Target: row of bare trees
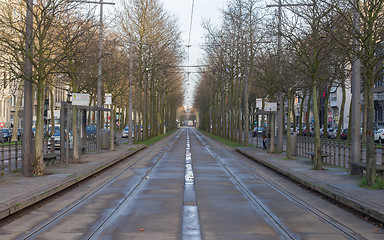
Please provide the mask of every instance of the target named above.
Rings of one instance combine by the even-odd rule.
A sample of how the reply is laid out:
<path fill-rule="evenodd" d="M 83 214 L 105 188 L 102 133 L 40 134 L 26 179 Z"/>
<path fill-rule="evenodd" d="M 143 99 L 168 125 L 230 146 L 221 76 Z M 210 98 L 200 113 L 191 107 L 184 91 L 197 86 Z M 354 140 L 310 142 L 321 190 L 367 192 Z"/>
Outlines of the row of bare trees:
<path fill-rule="evenodd" d="M 97 19 L 97 9 L 85 3 L 62 0 L 36 0 L 33 5 L 33 52 L 25 52 L 26 0 L 2 0 L 0 8 L 0 46 L 2 71 L 9 73 L 5 85 L 14 82 L 32 81 L 35 90 L 34 99 L 36 107 L 35 157 L 33 174 L 38 175 L 44 174 L 43 152 L 44 100 L 50 95 L 51 120 L 53 117 L 54 90 L 61 89 L 74 93 L 90 93 L 90 105 L 97 106 L 97 78 L 98 46 L 100 25 Z M 102 93 L 112 93 L 113 101 L 111 119 L 111 128 L 114 128 L 116 113 L 119 112 L 121 126 L 127 124 L 129 116 L 134 120 L 136 141 L 141 141 L 176 127 L 176 109 L 181 105 L 183 95 L 181 86 L 182 76 L 173 68 L 180 63 L 182 56 L 180 39 L 176 21 L 166 14 L 157 0 L 133 0 L 126 2 L 113 21 L 108 22 L 104 31 L 102 61 L 103 66 L 102 83 Z M 23 60 L 26 55 L 33 65 L 33 79 L 23 79 Z M 72 123 L 74 145 L 77 146 L 77 108 L 73 106 Z M 75 161 L 80 157 L 75 146 L 73 157 Z M 133 102 L 133 110 L 129 114 L 128 105 Z M 21 86 L 18 95 L 21 103 L 22 89 Z M 95 120 L 94 114 L 87 118 Z M 144 133 L 139 134 L 141 125 Z M 129 94 L 131 88 L 133 94 Z M 15 122 L 15 128 L 19 125 Z"/>
<path fill-rule="evenodd" d="M 319 104 L 321 97 L 319 93 L 327 93 L 324 104 L 327 108 L 331 88 L 340 87 L 344 93 L 340 113 L 341 121 L 345 110 L 345 93 L 350 84 L 351 66 L 355 56 L 362 62 L 361 81 L 363 100 L 363 141 L 367 143 L 367 181 L 369 186 L 375 182 L 375 173 L 374 138 L 373 134 L 374 118 L 373 95 L 370 90 L 382 77 L 383 61 L 384 0 L 348 0 L 338 1 L 334 0 L 288 1 L 275 1 L 285 13 L 281 19 L 281 31 L 278 25 L 278 11 L 270 11 L 255 0 L 230 0 L 227 8 L 223 10 L 222 25 L 216 28 L 207 26 L 206 62 L 210 67 L 205 69 L 199 86 L 196 92 L 195 103 L 200 112 L 201 126 L 231 140 L 241 142 L 242 136 L 235 134 L 244 130 L 248 133 L 249 112 L 255 112 L 256 97 L 269 101 L 276 101 L 277 93 L 283 92 L 286 107 L 285 112 L 288 136 L 290 132 L 290 126 L 298 124 L 302 132 L 302 122 L 308 123 L 309 111 L 304 112 L 304 104 L 313 112 L 315 136 L 315 154 L 314 169 L 321 169 L 321 162 Z M 295 99 L 301 99 L 299 122 L 292 124 L 293 107 Z M 290 138 L 287 138 L 287 157 L 291 158 L 290 147 Z M 277 45 L 281 36 L 283 44 L 280 52 Z M 339 123 L 338 135 L 343 125 Z M 324 133 L 328 124 L 324 124 Z M 210 106 L 203 105 L 210 101 Z M 326 114 L 323 122 L 327 123 Z M 270 126 L 272 132 L 275 126 Z M 271 118 L 273 124 L 273 114 Z"/>

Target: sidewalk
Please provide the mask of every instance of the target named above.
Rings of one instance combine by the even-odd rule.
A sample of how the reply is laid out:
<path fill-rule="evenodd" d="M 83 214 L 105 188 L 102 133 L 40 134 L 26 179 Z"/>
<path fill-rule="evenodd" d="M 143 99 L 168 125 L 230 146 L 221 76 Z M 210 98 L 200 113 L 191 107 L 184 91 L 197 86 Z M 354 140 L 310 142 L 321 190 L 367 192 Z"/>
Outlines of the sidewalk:
<path fill-rule="evenodd" d="M 344 204 L 357 211 L 372 217 L 384 223 L 384 190 L 371 190 L 359 187 L 360 177 L 350 175 L 349 170 L 328 165 L 322 167 L 327 170 L 311 170 L 313 166 L 310 159 L 296 156 L 294 156 L 294 160 L 285 160 L 286 155 L 282 154 L 268 154 L 265 150 L 257 148 L 235 148 L 239 152 L 282 174 L 299 183 L 304 186 L 323 194 L 336 201 Z"/>
<path fill-rule="evenodd" d="M 147 146 L 139 145 L 135 145 L 119 144 L 115 149 L 115 151 L 110 151 L 104 150 L 98 154 L 88 154 L 82 155 L 80 159 L 81 163 L 74 163 L 65 168 L 65 164 L 61 162 L 45 168 L 45 171 L 52 174 L 40 177 L 26 177 L 21 175 L 13 174 L 0 176 L 0 220 L 16 212 L 48 197 L 73 185 L 112 165 L 133 154 L 145 148 Z"/>

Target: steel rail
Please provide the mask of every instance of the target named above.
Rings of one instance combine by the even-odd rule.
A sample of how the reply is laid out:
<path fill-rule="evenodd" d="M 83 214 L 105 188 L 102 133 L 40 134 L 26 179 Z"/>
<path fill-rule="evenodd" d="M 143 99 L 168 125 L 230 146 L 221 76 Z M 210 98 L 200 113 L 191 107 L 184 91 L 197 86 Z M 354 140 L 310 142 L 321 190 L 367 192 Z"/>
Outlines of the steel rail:
<path fill-rule="evenodd" d="M 116 181 L 120 176 L 129 170 L 135 165 L 142 160 L 146 158 L 149 154 L 158 149 L 158 146 L 149 151 L 118 173 L 104 182 L 103 184 L 80 197 L 78 200 L 72 203 L 58 212 L 51 218 L 45 221 L 34 228 L 27 234 L 17 239 L 32 239 L 47 229 L 53 224 L 68 214 L 77 207 L 96 194 L 101 191 L 109 185 Z M 95 234 L 100 230 L 102 226 L 106 224 L 113 214 L 115 214 L 122 204 L 128 200 L 132 195 L 134 191 L 138 190 L 139 187 L 157 164 L 164 157 L 167 152 L 172 146 L 180 136 L 183 131 L 180 131 L 174 138 L 171 142 L 168 143 L 166 147 L 163 147 L 162 154 L 157 157 L 157 161 L 145 173 L 145 175 L 140 178 L 140 180 L 132 189 L 123 200 L 115 208 L 91 234 L 85 239 L 92 239 Z M 75 186 L 80 183 L 78 183 L 73 186 Z"/>
<path fill-rule="evenodd" d="M 349 239 L 364 240 L 365 238 L 358 233 L 352 230 L 335 219 L 328 215 L 324 213 L 320 210 L 304 201 L 281 186 L 275 182 L 268 179 L 264 173 L 256 168 L 250 164 L 248 164 L 241 160 L 236 156 L 226 149 L 221 147 L 217 148 L 229 155 L 239 163 L 248 169 L 250 169 L 261 179 L 269 186 L 292 202 L 300 206 L 330 226 L 341 234 L 345 237 Z"/>

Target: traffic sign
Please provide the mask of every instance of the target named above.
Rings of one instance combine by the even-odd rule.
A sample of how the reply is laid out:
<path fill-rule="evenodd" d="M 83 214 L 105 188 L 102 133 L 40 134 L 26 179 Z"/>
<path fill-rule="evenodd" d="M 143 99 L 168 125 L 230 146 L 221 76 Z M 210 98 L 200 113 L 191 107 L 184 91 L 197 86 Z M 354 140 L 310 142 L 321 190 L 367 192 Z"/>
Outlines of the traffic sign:
<path fill-rule="evenodd" d="M 105 96 L 105 104 L 107 105 L 111 105 L 112 103 L 112 94 L 108 93 L 106 93 Z"/>
<path fill-rule="evenodd" d="M 257 108 L 261 109 L 262 107 L 262 98 L 256 98 L 256 108 Z"/>
<path fill-rule="evenodd" d="M 89 106 L 90 96 L 89 94 L 79 93 L 72 93 L 72 105 L 81 106 Z"/>
<path fill-rule="evenodd" d="M 333 120 L 333 118 L 331 117 L 330 118 L 329 116 L 328 121 L 330 124 Z"/>
<path fill-rule="evenodd" d="M 265 105 L 265 109 L 263 110 L 268 111 L 277 111 L 277 102 L 266 102 Z"/>
<path fill-rule="evenodd" d="M 0 127 L 3 128 L 5 124 L 3 123 L 5 122 L 0 122 Z"/>

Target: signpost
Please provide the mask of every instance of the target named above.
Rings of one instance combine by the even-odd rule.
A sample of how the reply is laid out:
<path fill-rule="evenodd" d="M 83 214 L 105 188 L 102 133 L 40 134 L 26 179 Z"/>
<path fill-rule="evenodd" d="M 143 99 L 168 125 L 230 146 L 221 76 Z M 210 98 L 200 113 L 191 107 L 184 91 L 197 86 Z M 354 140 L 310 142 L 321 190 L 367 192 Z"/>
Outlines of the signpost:
<path fill-rule="evenodd" d="M 112 94 L 108 93 L 106 93 L 105 96 L 105 104 L 107 105 L 111 105 L 112 103 Z"/>
<path fill-rule="evenodd" d="M 257 98 L 256 101 L 256 108 L 262 109 L 262 98 Z"/>
<path fill-rule="evenodd" d="M 267 102 L 266 101 L 264 110 L 267 111 L 273 111 L 273 112 L 277 111 L 277 102 Z"/>
<path fill-rule="evenodd" d="M 89 106 L 90 97 L 89 94 L 77 93 L 72 93 L 72 105 L 81 106 Z"/>

